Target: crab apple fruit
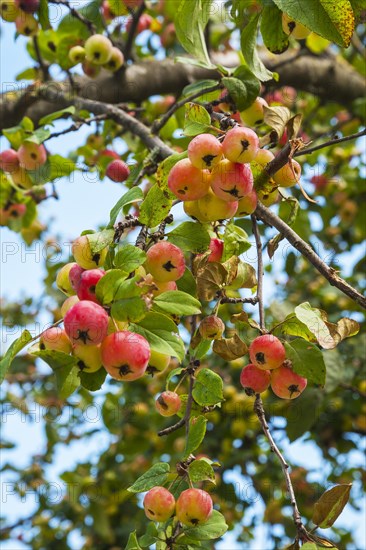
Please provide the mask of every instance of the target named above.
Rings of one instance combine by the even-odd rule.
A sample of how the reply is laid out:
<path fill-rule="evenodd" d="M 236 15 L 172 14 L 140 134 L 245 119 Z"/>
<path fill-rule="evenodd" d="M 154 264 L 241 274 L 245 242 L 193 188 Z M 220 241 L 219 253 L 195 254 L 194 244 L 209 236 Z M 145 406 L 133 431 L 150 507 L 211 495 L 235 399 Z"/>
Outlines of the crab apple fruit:
<path fill-rule="evenodd" d="M 79 285 L 80 283 L 82 273 L 85 271 L 80 265 L 74 262 L 73 262 L 70 268 L 68 276 L 69 276 L 69 280 L 72 288 L 75 292 L 76 294 Z"/>
<path fill-rule="evenodd" d="M 211 339 L 215 340 L 220 339 L 225 329 L 225 325 L 219 317 L 215 315 L 210 315 L 202 320 L 199 326 L 199 332 L 203 339 Z"/>
<path fill-rule="evenodd" d="M 126 163 L 119 159 L 118 160 L 114 160 L 108 165 L 106 170 L 106 174 L 112 181 L 117 182 L 123 182 L 128 178 L 130 171 Z"/>
<path fill-rule="evenodd" d="M 199 135 L 192 139 L 188 146 L 188 157 L 193 166 L 201 170 L 207 168 L 211 169 L 214 166 L 222 159 L 223 153 L 222 145 L 214 135 L 205 133 L 200 135 Z"/>
<path fill-rule="evenodd" d="M 86 346 L 82 345 L 74 345 L 72 349 L 72 355 L 78 359 L 77 366 L 84 372 L 90 373 L 98 371 L 102 367 L 101 344 L 97 345 L 90 345 Z"/>
<path fill-rule="evenodd" d="M 69 60 L 75 65 L 84 61 L 86 53 L 85 48 L 79 45 L 76 45 L 71 48 L 68 53 Z"/>
<path fill-rule="evenodd" d="M 146 339 L 141 335 L 127 331 L 118 331 L 107 336 L 103 341 L 101 346 L 102 358 L 102 362 L 108 373 L 114 378 L 118 380 L 127 381 L 135 380 L 143 376 L 149 363 L 150 355 L 150 347 Z"/>
<path fill-rule="evenodd" d="M 253 103 L 246 109 L 240 112 L 240 115 L 243 122 L 245 124 L 248 126 L 254 126 L 258 125 L 262 123 L 264 119 L 264 106 L 268 107 L 268 104 L 266 100 L 258 96 Z"/>
<path fill-rule="evenodd" d="M 99 303 L 95 293 L 97 283 L 105 274 L 104 270 L 98 269 L 91 269 L 91 270 L 82 271 L 79 283 L 77 289 L 77 295 L 80 300 L 89 300 L 96 303 Z"/>
<path fill-rule="evenodd" d="M 108 325 L 108 316 L 105 310 L 99 305 L 90 301 L 84 300 L 78 302 L 68 310 L 64 318 L 64 322 L 65 330 L 70 339 L 73 344 L 96 345 L 101 343 L 107 335 Z"/>
<path fill-rule="evenodd" d="M 18 7 L 23 11 L 27 13 L 35 13 L 39 8 L 40 4 L 40 0 L 17 0 Z"/>
<path fill-rule="evenodd" d="M 146 30 L 150 29 L 151 23 L 153 22 L 153 18 L 148 14 L 142 14 L 138 22 L 136 33 L 139 34 Z M 129 17 L 126 22 L 126 32 L 129 33 L 131 29 L 133 21 L 133 17 Z"/>
<path fill-rule="evenodd" d="M 95 34 L 88 38 L 84 44 L 86 56 L 86 60 L 96 65 L 105 65 L 109 60 L 111 58 L 113 45 L 111 41 L 106 37 L 100 34 Z"/>
<path fill-rule="evenodd" d="M 151 247 L 147 252 L 147 257 L 144 266 L 147 271 L 159 282 L 175 281 L 183 276 L 185 269 L 184 255 L 180 248 L 167 241 L 160 241 Z"/>
<path fill-rule="evenodd" d="M 11 173 L 11 177 L 13 181 L 13 183 L 24 189 L 29 189 L 33 186 L 33 182 L 26 170 L 26 169 L 20 166 L 17 169 L 12 172 Z"/>
<path fill-rule="evenodd" d="M 82 62 L 82 69 L 85 75 L 92 79 L 97 77 L 101 71 L 101 66 L 96 64 L 92 63 L 86 59 Z"/>
<path fill-rule="evenodd" d="M 186 201 L 184 202 L 183 203 L 183 208 L 186 214 L 194 219 L 201 221 L 200 218 L 200 210 L 198 206 L 198 202 L 196 201 Z"/>
<path fill-rule="evenodd" d="M 271 191 L 267 192 L 268 191 L 259 191 L 258 194 L 258 199 L 267 207 L 268 207 L 278 202 L 280 196 L 279 192 L 277 188 L 276 188 Z"/>
<path fill-rule="evenodd" d="M 174 46 L 176 39 L 176 32 L 174 23 L 170 22 L 166 26 L 162 31 L 160 37 L 161 44 L 165 49 L 171 48 Z"/>
<path fill-rule="evenodd" d="M 214 168 L 212 172 L 211 187 L 216 196 L 225 201 L 238 201 L 251 192 L 253 187 L 253 175 L 249 165 L 247 164 L 236 163 L 226 159 L 217 164 Z"/>
<path fill-rule="evenodd" d="M 0 0 L 0 15 L 3 20 L 9 22 L 15 22 L 16 18 L 20 15 L 20 11 L 18 6 L 16 0 Z"/>
<path fill-rule="evenodd" d="M 119 154 L 110 149 L 105 149 L 101 151 L 100 150 L 99 157 L 109 157 L 113 159 L 114 160 L 120 160 Z"/>
<path fill-rule="evenodd" d="M 146 515 L 150 520 L 158 522 L 165 522 L 174 514 L 175 508 L 175 499 L 171 492 L 160 486 L 156 486 L 149 490 L 146 494 L 143 501 L 144 510 Z"/>
<path fill-rule="evenodd" d="M 159 396 L 155 402 L 155 406 L 157 411 L 164 417 L 169 417 L 175 415 L 179 410 L 181 406 L 181 400 L 178 394 L 174 392 L 170 391 L 163 391 Z"/>
<path fill-rule="evenodd" d="M 252 214 L 255 210 L 257 206 L 258 198 L 257 200 L 257 195 L 255 190 L 252 190 L 249 194 L 244 197 L 239 201 L 238 208 L 236 213 L 236 217 L 241 217 Z"/>
<path fill-rule="evenodd" d="M 252 129 L 240 126 L 237 126 L 227 132 L 222 144 L 224 156 L 233 163 L 247 163 L 252 161 L 256 157 L 259 147 L 259 140 L 257 134 Z"/>
<path fill-rule="evenodd" d="M 148 372 L 152 374 L 156 372 L 163 372 L 169 365 L 171 360 L 171 356 L 161 353 L 151 349 L 151 353 L 148 368 Z"/>
<path fill-rule="evenodd" d="M 19 162 L 18 153 L 13 149 L 9 149 L 2 151 L 0 154 L 0 167 L 4 172 L 11 173 L 15 171 L 19 168 Z"/>
<path fill-rule="evenodd" d="M 271 388 L 275 395 L 283 399 L 293 399 L 299 396 L 303 392 L 307 385 L 307 379 L 294 372 L 292 368 L 282 365 L 271 373 Z"/>
<path fill-rule="evenodd" d="M 69 354 L 72 348 L 70 340 L 67 335 L 65 331 L 59 327 L 51 327 L 43 332 L 40 338 L 39 346 L 41 350 L 54 350 L 62 352 Z"/>
<path fill-rule="evenodd" d="M 187 201 L 196 200 L 203 197 L 208 191 L 210 183 L 209 172 L 206 170 L 202 170 L 194 166 L 189 159 L 182 159 L 176 163 L 170 171 L 168 178 L 168 187 L 174 195 L 183 201 Z"/>
<path fill-rule="evenodd" d="M 257 154 L 255 158 L 255 163 L 259 164 L 261 167 L 265 166 L 275 158 L 274 154 L 269 150 L 265 149 L 259 149 Z"/>
<path fill-rule="evenodd" d="M 19 16 L 15 20 L 16 29 L 19 34 L 29 37 L 32 36 L 36 36 L 39 30 L 39 26 L 37 21 L 32 14 L 28 13 L 21 12 Z"/>
<path fill-rule="evenodd" d="M 69 296 L 63 303 L 61 306 L 60 313 L 61 311 L 61 316 L 64 317 L 69 309 L 74 306 L 78 301 L 79 303 L 79 298 L 75 295 L 71 296 Z"/>
<path fill-rule="evenodd" d="M 261 393 L 265 391 L 270 385 L 271 377 L 270 372 L 267 370 L 260 369 L 253 364 L 249 364 L 242 369 L 240 377 L 240 382 L 244 389 L 247 395 L 253 395 L 256 393 Z"/>
<path fill-rule="evenodd" d="M 34 170 L 46 163 L 47 157 L 47 153 L 43 145 L 39 145 L 33 142 L 28 141 L 23 143 L 18 150 L 18 154 L 20 165 L 27 170 Z"/>
<path fill-rule="evenodd" d="M 253 340 L 249 347 L 249 354 L 251 362 L 260 369 L 275 369 L 281 366 L 285 359 L 286 355 L 284 346 L 278 338 L 270 334 L 266 334 L 258 337 Z"/>
<path fill-rule="evenodd" d="M 75 267 L 79 268 L 78 264 L 72 262 L 64 265 L 58 272 L 56 278 L 56 284 L 59 289 L 65 294 L 69 296 L 74 295 L 76 290 L 73 285 L 70 279 L 70 274 Z"/>
<path fill-rule="evenodd" d="M 211 238 L 209 246 L 209 249 L 211 252 L 207 259 L 208 262 L 220 262 L 221 259 L 223 254 L 224 247 L 224 243 L 221 239 L 215 238 Z"/>
<path fill-rule="evenodd" d="M 154 290 L 152 290 L 152 292 L 154 296 L 158 296 L 163 293 L 169 291 L 174 291 L 178 289 L 177 284 L 173 281 L 162 282 L 156 281 L 154 279 L 153 284 L 158 288 Z"/>
<path fill-rule="evenodd" d="M 213 508 L 213 504 L 211 496 L 205 491 L 200 489 L 192 488 L 186 490 L 181 493 L 176 502 L 176 515 L 178 519 L 183 525 L 190 526 L 196 526 L 206 522 L 212 514 Z"/>
<path fill-rule="evenodd" d="M 122 52 L 119 48 L 113 46 L 111 56 L 109 60 L 104 66 L 104 68 L 112 72 L 115 72 L 124 65 L 124 56 Z"/>
<path fill-rule="evenodd" d="M 285 165 L 276 172 L 273 176 L 274 181 L 281 187 L 290 187 L 296 185 L 300 179 L 301 175 L 301 165 L 295 160 L 291 160 Z"/>
<path fill-rule="evenodd" d="M 202 222 L 212 222 L 232 218 L 235 214 L 237 210 L 238 205 L 238 201 L 230 201 L 224 200 L 218 197 L 213 191 L 209 190 L 209 192 L 201 199 L 197 203 L 199 214 L 198 220 Z"/>
<path fill-rule="evenodd" d="M 92 253 L 90 244 L 88 239 L 86 235 L 83 235 L 74 240 L 72 244 L 72 253 L 74 257 L 77 264 L 81 267 L 85 269 L 93 269 L 102 266 L 105 260 L 107 253 L 108 249 L 107 247 L 94 254 Z"/>
<path fill-rule="evenodd" d="M 296 21 L 288 15 L 286 13 L 282 13 L 282 28 L 285 34 L 290 35 L 294 38 L 300 40 L 304 39 L 312 32 L 302 24 Z"/>

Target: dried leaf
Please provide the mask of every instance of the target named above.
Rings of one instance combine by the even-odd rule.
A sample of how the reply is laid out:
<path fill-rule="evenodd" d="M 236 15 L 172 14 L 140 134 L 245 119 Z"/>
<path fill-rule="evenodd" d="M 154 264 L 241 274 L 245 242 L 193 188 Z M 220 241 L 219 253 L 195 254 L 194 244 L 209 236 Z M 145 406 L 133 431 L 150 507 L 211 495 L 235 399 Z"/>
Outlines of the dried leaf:
<path fill-rule="evenodd" d="M 213 345 L 213 351 L 219 355 L 219 356 L 228 361 L 231 361 L 241 357 L 247 353 L 248 351 L 247 345 L 241 340 L 239 336 L 235 334 L 232 338 L 216 340 Z"/>
<path fill-rule="evenodd" d="M 200 300 L 208 301 L 212 300 L 225 282 L 227 277 L 227 272 L 223 265 L 215 262 L 205 264 L 204 269 L 199 269 L 197 276 L 197 292 Z"/>
<path fill-rule="evenodd" d="M 349 499 L 352 484 L 341 484 L 333 487 L 325 492 L 315 504 L 314 506 L 314 510 L 312 519 L 313 523 L 321 528 L 327 528 L 332 526 L 343 510 Z"/>
<path fill-rule="evenodd" d="M 274 106 L 270 107 L 264 106 L 264 122 L 274 130 L 275 130 L 279 139 L 282 136 L 290 119 L 292 118 L 290 110 L 286 107 L 278 106 Z"/>

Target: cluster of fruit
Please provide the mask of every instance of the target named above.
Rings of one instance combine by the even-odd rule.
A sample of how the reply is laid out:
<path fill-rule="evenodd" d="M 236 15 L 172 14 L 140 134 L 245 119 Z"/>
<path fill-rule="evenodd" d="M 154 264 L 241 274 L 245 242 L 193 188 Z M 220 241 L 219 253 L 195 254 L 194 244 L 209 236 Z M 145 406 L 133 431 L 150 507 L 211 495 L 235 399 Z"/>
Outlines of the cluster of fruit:
<path fill-rule="evenodd" d="M 85 74 L 90 77 L 95 78 L 100 72 L 102 67 L 107 70 L 114 72 L 121 68 L 124 62 L 124 57 L 122 51 L 118 48 L 114 46 L 109 38 L 101 34 L 95 34 L 86 39 L 84 46 L 80 45 L 76 45 L 71 48 L 68 55 L 71 62 L 74 66 L 82 62 L 82 67 Z"/>
<path fill-rule="evenodd" d="M 204 490 L 195 488 L 191 488 L 183 491 L 176 500 L 171 492 L 163 487 L 159 486 L 155 486 L 146 493 L 143 503 L 145 514 L 151 520 L 157 522 L 164 522 L 175 515 L 178 521 L 182 523 L 184 526 L 195 527 L 204 523 L 210 518 L 213 510 L 213 504 L 211 496 Z"/>
<path fill-rule="evenodd" d="M 27 36 L 33 36 L 37 34 L 39 30 L 39 24 L 34 15 L 38 10 L 40 6 L 40 0 L 0 0 L 0 14 L 3 20 L 9 22 L 15 22 L 17 32 L 22 35 Z"/>
<path fill-rule="evenodd" d="M 188 147 L 188 158 L 178 161 L 171 170 L 168 177 L 168 186 L 171 192 L 182 201 L 186 214 L 202 222 L 211 222 L 234 217 L 240 217 L 253 213 L 256 208 L 258 198 L 268 206 L 277 200 L 279 186 L 288 187 L 295 185 L 299 180 L 301 173 L 301 166 L 296 161 L 292 161 L 276 172 L 271 181 L 271 189 L 257 193 L 253 188 L 253 174 L 263 170 L 264 166 L 274 159 L 274 155 L 268 150 L 260 148 L 257 134 L 250 128 L 239 125 L 228 131 L 222 141 L 211 134 L 205 133 L 194 137 Z"/>
<path fill-rule="evenodd" d="M 248 395 L 264 392 L 270 385 L 275 395 L 284 399 L 293 399 L 299 396 L 303 392 L 307 385 L 307 379 L 295 373 L 291 367 L 291 362 L 286 360 L 286 354 L 284 346 L 278 338 L 269 334 L 265 334 L 254 339 L 249 348 L 249 354 L 251 363 L 244 367 L 241 372 L 240 381 L 245 390 Z"/>

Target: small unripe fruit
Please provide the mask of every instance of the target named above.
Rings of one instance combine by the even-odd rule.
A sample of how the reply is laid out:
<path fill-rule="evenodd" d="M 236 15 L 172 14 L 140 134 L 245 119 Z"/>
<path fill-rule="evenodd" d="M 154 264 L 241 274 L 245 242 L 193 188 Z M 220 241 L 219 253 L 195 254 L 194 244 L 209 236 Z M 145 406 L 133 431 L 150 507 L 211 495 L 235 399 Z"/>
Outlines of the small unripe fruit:
<path fill-rule="evenodd" d="M 274 180 L 279 186 L 284 187 L 290 187 L 296 185 L 300 179 L 301 175 L 301 165 L 295 160 L 291 160 L 273 175 Z"/>
<path fill-rule="evenodd" d="M 39 346 L 41 350 L 54 350 L 69 354 L 72 348 L 71 343 L 65 331 L 59 327 L 51 327 L 42 333 L 40 339 Z"/>
<path fill-rule="evenodd" d="M 154 296 L 158 296 L 163 293 L 169 291 L 174 291 L 178 289 L 177 284 L 173 281 L 161 282 L 153 280 L 154 285 L 158 288 L 156 290 L 152 290 L 152 292 Z"/>
<path fill-rule="evenodd" d="M 201 170 L 206 168 L 211 169 L 222 159 L 223 153 L 222 145 L 217 138 L 210 134 L 204 133 L 193 138 L 188 147 L 188 157 L 193 166 Z"/>
<path fill-rule="evenodd" d="M 236 217 L 241 217 L 252 214 L 256 209 L 258 200 L 257 199 L 257 195 L 254 189 L 249 194 L 244 197 L 239 201 L 238 208 L 236 213 Z"/>
<path fill-rule="evenodd" d="M 181 493 L 176 503 L 176 515 L 179 521 L 184 525 L 193 527 L 206 522 L 212 514 L 213 508 L 213 504 L 211 496 L 205 491 L 200 489 L 193 488 L 185 490 Z"/>
<path fill-rule="evenodd" d="M 215 166 L 212 172 L 211 187 L 216 196 L 225 201 L 238 201 L 250 193 L 253 188 L 253 175 L 249 165 L 245 164 L 231 162 L 230 160 L 225 159 Z"/>
<path fill-rule="evenodd" d="M 119 48 L 113 46 L 111 56 L 109 60 L 104 66 L 104 68 L 112 72 L 116 72 L 119 68 L 123 66 L 124 61 L 124 57 L 123 54 Z"/>
<path fill-rule="evenodd" d="M 33 142 L 24 142 L 20 147 L 18 151 L 18 156 L 20 164 L 22 167 L 28 170 L 34 170 L 46 163 L 47 158 L 47 154 L 44 145 L 39 145 Z"/>
<path fill-rule="evenodd" d="M 275 395 L 283 399 L 293 399 L 299 396 L 303 392 L 307 385 L 307 379 L 302 377 L 296 373 L 289 367 L 283 365 L 271 372 L 271 387 Z"/>
<path fill-rule="evenodd" d="M 84 46 L 86 55 L 86 60 L 96 65 L 105 65 L 109 60 L 111 58 L 113 45 L 111 41 L 106 37 L 100 34 L 95 34 L 87 39 Z"/>
<path fill-rule="evenodd" d="M 224 154 L 227 159 L 234 163 L 246 163 L 250 162 L 255 158 L 259 148 L 259 140 L 257 134 L 249 128 L 237 126 L 227 132 L 227 133 L 222 144 Z"/>
<path fill-rule="evenodd" d="M 154 279 L 161 282 L 175 281 L 183 276 L 185 269 L 185 264 L 183 252 L 175 245 L 166 241 L 160 241 L 150 248 L 147 253 L 147 258 L 144 265 L 147 271 L 153 275 Z"/>
<path fill-rule="evenodd" d="M 83 235 L 74 240 L 72 247 L 72 253 L 78 265 L 85 269 L 91 269 L 99 267 L 103 265 L 107 254 L 108 249 L 105 248 L 98 252 L 94 254 L 92 253 L 89 241 L 86 235 Z"/>
<path fill-rule="evenodd" d="M 210 181 L 209 172 L 195 167 L 189 159 L 182 159 L 175 164 L 171 170 L 168 177 L 168 187 L 173 194 L 183 201 L 187 201 L 196 200 L 203 197 L 208 192 Z"/>
<path fill-rule="evenodd" d="M 117 182 L 123 182 L 128 178 L 130 171 L 127 165 L 124 161 L 120 160 L 113 160 L 108 166 L 106 172 L 107 177 L 109 177 L 112 181 Z"/>
<path fill-rule="evenodd" d="M 269 192 L 265 191 L 259 191 L 258 194 L 258 199 L 267 207 L 268 207 L 278 202 L 280 198 L 279 190 L 276 188 Z"/>
<path fill-rule="evenodd" d="M 74 263 L 69 263 L 64 265 L 58 272 L 56 278 L 56 285 L 62 292 L 68 296 L 71 296 L 75 294 L 75 290 L 70 280 L 70 271 L 78 264 Z"/>
<path fill-rule="evenodd" d="M 148 369 L 147 369 L 150 374 L 154 374 L 156 372 L 162 372 L 169 366 L 171 358 L 169 355 L 163 354 L 154 350 L 151 350 L 151 353 L 149 362 Z"/>
<path fill-rule="evenodd" d="M 71 296 L 69 296 L 63 303 L 60 310 L 62 318 L 63 316 L 64 318 L 68 310 L 72 308 L 78 301 L 79 303 L 79 298 L 75 295 Z"/>
<path fill-rule="evenodd" d="M 11 177 L 13 181 L 14 184 L 24 189 L 29 189 L 33 186 L 33 182 L 26 170 L 26 169 L 20 166 L 11 172 Z"/>
<path fill-rule="evenodd" d="M 210 315 L 202 320 L 199 326 L 199 332 L 202 338 L 209 339 L 213 339 L 215 340 L 220 339 L 225 329 L 225 325 L 221 319 L 215 315 Z"/>
<path fill-rule="evenodd" d="M 95 78 L 100 74 L 101 70 L 101 66 L 96 64 L 92 63 L 86 59 L 82 62 L 82 69 L 85 75 L 89 77 L 90 78 Z"/>
<path fill-rule="evenodd" d="M 78 360 L 77 366 L 84 372 L 90 373 L 98 371 L 102 366 L 101 346 L 100 345 L 90 345 L 86 346 L 82 345 L 73 345 L 72 353 Z"/>
<path fill-rule="evenodd" d="M 146 339 L 141 335 L 127 331 L 121 331 L 110 334 L 103 340 L 101 348 L 102 356 L 102 362 L 108 373 L 114 378 L 118 380 L 127 381 L 135 380 L 143 376 L 149 363 L 150 355 L 150 347 Z"/>
<path fill-rule="evenodd" d="M 79 45 L 76 45 L 69 50 L 68 56 L 71 62 L 75 65 L 84 61 L 85 57 L 85 48 Z"/>
<path fill-rule="evenodd" d="M 156 409 L 161 415 L 165 417 L 169 417 L 175 415 L 179 410 L 181 406 L 181 400 L 178 394 L 174 392 L 170 391 L 164 391 L 160 395 L 155 402 Z"/>
<path fill-rule="evenodd" d="M 299 40 L 304 39 L 312 32 L 301 23 L 295 21 L 295 20 L 285 13 L 282 13 L 282 28 L 286 35 L 290 35 L 294 38 Z"/>
<path fill-rule="evenodd" d="M 165 522 L 174 514 L 175 508 L 175 497 L 166 489 L 164 487 L 156 486 L 148 491 L 145 496 L 143 503 L 145 514 L 150 520 L 158 522 Z"/>
<path fill-rule="evenodd" d="M 278 338 L 270 334 L 257 337 L 250 345 L 249 350 L 249 355 L 252 363 L 260 369 L 275 369 L 281 366 L 286 357 L 285 348 Z"/>
<path fill-rule="evenodd" d="M 0 0 L 0 15 L 2 19 L 8 22 L 15 22 L 16 18 L 20 15 L 20 11 L 18 6 L 16 0 Z"/>
<path fill-rule="evenodd" d="M 98 269 L 94 269 L 90 270 L 82 271 L 79 283 L 77 289 L 77 295 L 80 300 L 89 300 L 99 304 L 99 302 L 96 297 L 95 290 L 96 292 L 96 286 L 98 282 L 105 274 L 104 270 Z"/>
<path fill-rule="evenodd" d="M 251 396 L 252 395 L 263 392 L 269 387 L 271 380 L 271 376 L 269 371 L 267 370 L 260 369 L 253 364 L 249 364 L 242 369 L 240 377 L 240 382 L 244 389 L 246 394 Z"/>
<path fill-rule="evenodd" d="M 83 300 L 75 304 L 72 308 L 68 310 L 64 318 L 64 322 L 65 330 L 70 339 L 73 344 L 96 345 L 101 343 L 107 334 L 108 324 L 108 316 L 106 312 L 101 306 L 90 301 Z"/>
<path fill-rule="evenodd" d="M 240 115 L 243 122 L 245 124 L 248 126 L 254 126 L 258 125 L 262 123 L 264 119 L 264 106 L 268 107 L 268 104 L 265 99 L 261 98 L 262 97 L 257 97 L 253 103 L 245 110 L 240 112 Z"/>
<path fill-rule="evenodd" d="M 16 28 L 17 32 L 22 35 L 29 37 L 32 36 L 36 36 L 39 30 L 39 26 L 37 21 L 32 14 L 21 12 L 19 16 L 15 19 Z"/>
<path fill-rule="evenodd" d="M 18 154 L 15 150 L 11 149 L 3 150 L 0 154 L 0 167 L 4 172 L 11 173 L 15 171 L 19 168 L 19 161 Z"/>
<path fill-rule="evenodd" d="M 262 166 L 265 166 L 275 158 L 274 154 L 269 150 L 265 149 L 259 149 L 257 154 L 255 158 L 255 163 L 256 163 Z"/>
<path fill-rule="evenodd" d="M 229 201 L 223 200 L 217 196 L 210 190 L 201 200 L 200 198 L 197 203 L 199 214 L 198 220 L 202 222 L 210 222 L 233 218 L 237 210 L 238 206 L 238 201 Z"/>

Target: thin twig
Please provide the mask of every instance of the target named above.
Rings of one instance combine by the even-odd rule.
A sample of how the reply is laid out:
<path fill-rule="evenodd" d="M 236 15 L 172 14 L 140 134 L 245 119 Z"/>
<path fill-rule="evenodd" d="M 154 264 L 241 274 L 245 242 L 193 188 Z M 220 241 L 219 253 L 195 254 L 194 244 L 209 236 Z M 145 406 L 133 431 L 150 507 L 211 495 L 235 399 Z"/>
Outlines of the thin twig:
<path fill-rule="evenodd" d="M 296 526 L 298 537 L 301 541 L 308 540 L 307 532 L 302 522 L 300 513 L 298 507 L 294 490 L 289 472 L 289 466 L 281 452 L 277 446 L 273 438 L 266 420 L 265 413 L 262 400 L 259 394 L 257 394 L 255 399 L 254 410 L 262 427 L 262 429 L 269 442 L 271 450 L 276 454 L 280 461 L 282 470 L 284 475 L 288 492 L 290 496 L 291 505 L 293 510 L 293 518 Z"/>
<path fill-rule="evenodd" d="M 71 132 L 78 131 L 82 125 L 89 125 L 94 122 L 102 121 L 107 119 L 107 115 L 103 114 L 104 115 L 100 115 L 93 117 L 76 121 L 73 125 L 66 129 L 62 131 L 51 134 L 45 141 L 64 135 Z"/>
<path fill-rule="evenodd" d="M 47 64 L 45 64 L 44 60 L 43 60 L 39 46 L 38 37 L 34 35 L 33 40 L 33 44 L 38 63 L 41 69 L 43 76 L 44 81 L 48 81 L 49 79 L 49 72 Z"/>
<path fill-rule="evenodd" d="M 146 246 L 146 242 L 148 234 L 148 228 L 146 225 L 142 225 L 140 232 L 136 240 L 135 246 L 138 248 L 142 249 L 140 250 L 145 250 Z"/>
<path fill-rule="evenodd" d="M 236 304 L 242 303 L 243 304 L 245 303 L 255 305 L 258 303 L 258 298 L 257 296 L 250 298 L 233 298 L 225 296 L 220 299 L 221 303 Z"/>
<path fill-rule="evenodd" d="M 252 223 L 252 227 L 256 245 L 257 255 L 257 298 L 259 309 L 259 324 L 262 332 L 266 332 L 265 325 L 264 309 L 263 298 L 263 277 L 264 271 L 263 267 L 262 244 L 257 222 L 255 215 L 251 216 Z"/>
<path fill-rule="evenodd" d="M 79 12 L 71 5 L 71 1 L 67 0 L 49 0 L 49 3 L 51 3 L 65 6 L 70 12 L 70 13 L 73 17 L 77 19 L 87 27 L 91 34 L 93 34 L 96 32 L 96 28 L 94 24 L 85 17 Z"/>
<path fill-rule="evenodd" d="M 336 144 L 353 140 L 366 135 L 366 128 L 361 131 L 357 133 L 347 136 L 339 138 L 335 138 L 328 141 L 324 143 L 307 149 L 305 148 L 298 151 L 292 156 L 296 157 L 306 155 L 316 151 Z"/>
<path fill-rule="evenodd" d="M 131 10 L 132 23 L 129 31 L 126 43 L 124 50 L 124 55 L 126 62 L 131 58 L 131 52 L 134 39 L 138 26 L 139 21 L 141 16 L 146 8 L 145 2 L 142 2 L 141 4 L 135 12 Z"/>

